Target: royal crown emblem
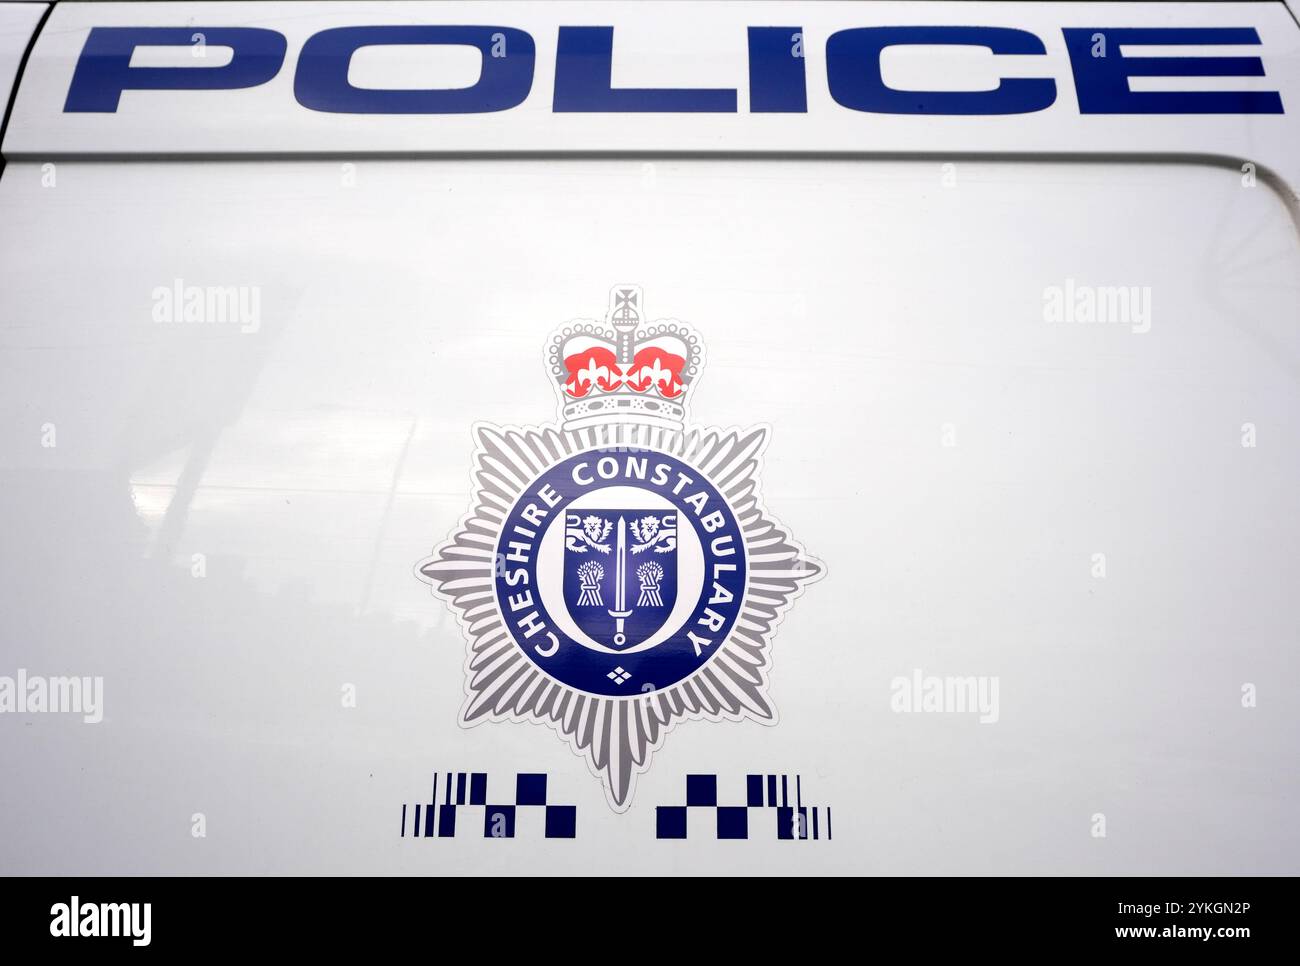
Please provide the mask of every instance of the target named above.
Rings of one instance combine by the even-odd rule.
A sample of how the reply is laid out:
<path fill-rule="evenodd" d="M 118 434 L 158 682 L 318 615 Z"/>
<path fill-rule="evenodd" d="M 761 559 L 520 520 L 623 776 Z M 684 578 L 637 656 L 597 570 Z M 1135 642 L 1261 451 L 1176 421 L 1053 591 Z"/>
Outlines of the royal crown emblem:
<path fill-rule="evenodd" d="M 763 509 L 757 476 L 769 431 L 764 427 L 726 430 L 688 425 L 687 400 L 704 367 L 704 345 L 691 327 L 674 320 L 644 321 L 641 289 L 621 284 L 612 288 L 606 322 L 571 321 L 546 342 L 545 363 L 558 395 L 560 423 L 527 427 L 475 426 L 477 449 L 472 472 L 474 505 L 448 540 L 417 566 L 417 573 L 455 612 L 467 638 L 466 694 L 459 721 L 468 728 L 488 721 L 538 721 L 555 729 L 601 780 L 612 808 L 629 807 L 636 780 L 675 725 L 684 719 L 777 722 L 767 690 L 772 636 L 789 605 L 824 569 Z"/>
<path fill-rule="evenodd" d="M 547 362 L 561 398 L 561 417 L 565 431 L 620 421 L 682 430 L 686 417 L 686 398 L 704 363 L 702 343 L 689 327 L 674 320 L 641 326 L 639 289 L 633 286 L 617 286 L 611 291 L 607 327 L 592 323 L 576 323 L 559 331 L 548 344 Z"/>

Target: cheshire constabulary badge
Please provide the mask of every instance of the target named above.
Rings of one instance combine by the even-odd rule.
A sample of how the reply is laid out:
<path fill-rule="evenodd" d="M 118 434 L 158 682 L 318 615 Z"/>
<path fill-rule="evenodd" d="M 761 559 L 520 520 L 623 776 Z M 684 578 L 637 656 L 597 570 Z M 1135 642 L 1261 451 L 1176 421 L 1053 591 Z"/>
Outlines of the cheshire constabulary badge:
<path fill-rule="evenodd" d="M 776 711 L 767 693 L 771 638 L 783 614 L 805 585 L 824 571 L 765 510 L 759 498 L 758 474 L 768 428 L 720 429 L 689 425 L 687 399 L 704 366 L 704 347 L 693 329 L 677 321 L 644 322 L 640 288 L 622 284 L 612 290 L 606 322 L 569 322 L 546 343 L 545 366 L 559 397 L 560 423 L 527 427 L 475 426 L 477 446 L 472 473 L 474 505 L 449 540 L 416 570 L 454 610 L 469 641 L 462 726 L 502 720 L 542 722 L 554 728 L 602 781 L 613 809 L 629 807 L 636 779 L 670 730 L 682 719 L 776 722 Z"/>

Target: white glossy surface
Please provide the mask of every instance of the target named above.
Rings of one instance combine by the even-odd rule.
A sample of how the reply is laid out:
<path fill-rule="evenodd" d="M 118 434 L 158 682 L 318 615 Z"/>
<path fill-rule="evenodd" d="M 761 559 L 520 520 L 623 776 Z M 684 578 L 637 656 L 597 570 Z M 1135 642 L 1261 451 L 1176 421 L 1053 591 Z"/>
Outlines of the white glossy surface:
<path fill-rule="evenodd" d="M 48 188 L 40 164 L 10 163 L 0 180 L 0 485 L 4 494 L 0 673 L 103 674 L 106 710 L 99 726 L 62 715 L 0 715 L 0 869 L 9 872 L 479 871 L 1296 872 L 1296 763 L 1300 544 L 1300 243 L 1279 197 L 1232 171 L 1193 166 L 958 163 L 953 188 L 936 162 L 376 162 L 345 169 L 335 162 L 59 164 Z M 778 631 L 772 686 L 779 726 L 686 723 L 671 735 L 625 815 L 612 814 L 584 764 L 545 729 L 508 725 L 457 729 L 465 646 L 459 629 L 411 570 L 468 507 L 472 421 L 549 422 L 555 402 L 541 363 L 545 335 L 566 318 L 601 315 L 613 281 L 643 284 L 649 313 L 691 321 L 707 341 L 710 360 L 691 406 L 700 423 L 773 425 L 763 482 L 765 502 L 828 567 Z M 833 843 L 654 841 L 654 805 L 680 802 L 686 772 L 801 772 L 806 801 L 835 807 Z M 468 836 L 427 844 L 397 837 L 400 804 L 424 800 L 433 771 L 548 771 L 556 799 L 578 804 L 579 841 L 548 841 L 524 824 L 510 844 Z M 890 712 L 890 679 L 919 667 L 927 673 L 1000 676 L 1001 721 Z M 1043 289 L 1067 280 L 1152 287 L 1152 328 L 1044 323 Z M 154 322 L 152 292 L 179 277 L 189 284 L 259 286 L 261 326 Z M 1108 839 L 1088 834 L 1093 812 L 1108 815 Z M 1243 682 L 1259 686 L 1259 707 L 1240 707 Z M 341 685 L 357 685 L 358 708 L 340 708 Z M 208 838 L 190 837 L 192 813 L 207 815 Z M 1107 579 L 1090 576 L 1093 553 L 1107 553 Z M 1258 447 L 1240 445 L 1245 421 L 1258 426 Z M 206 554 L 207 577 L 190 576 L 194 553 Z"/>

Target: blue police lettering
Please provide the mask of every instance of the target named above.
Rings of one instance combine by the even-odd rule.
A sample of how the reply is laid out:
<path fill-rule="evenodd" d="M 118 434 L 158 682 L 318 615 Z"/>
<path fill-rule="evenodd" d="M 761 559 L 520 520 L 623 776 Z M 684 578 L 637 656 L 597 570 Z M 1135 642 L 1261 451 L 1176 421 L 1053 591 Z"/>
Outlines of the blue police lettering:
<path fill-rule="evenodd" d="M 1280 95 L 1273 91 L 1183 91 L 1155 92 L 1130 90 L 1129 77 L 1196 77 L 1201 76 L 1264 77 L 1263 61 L 1256 57 L 1141 57 L 1121 55 L 1120 45 L 1258 45 L 1261 41 L 1253 28 L 1065 28 L 1063 32 L 1075 74 L 1080 112 L 1084 114 L 1235 114 L 1284 113 Z M 1092 56 L 1097 36 L 1111 47 L 1107 57 Z"/>
<path fill-rule="evenodd" d="M 537 57 L 534 38 L 524 30 L 500 25 L 398 25 L 326 28 L 308 38 L 298 56 L 293 85 L 294 98 L 306 109 L 326 113 L 388 115 L 441 115 L 507 112 L 525 102 L 532 92 Z M 76 64 L 64 105 L 66 113 L 115 113 L 125 91 L 239 90 L 263 85 L 280 73 L 288 44 L 283 34 L 263 27 L 186 27 L 92 27 Z M 1275 114 L 1285 112 L 1278 91 L 1131 91 L 1129 77 L 1263 77 L 1266 71 L 1260 57 L 1147 57 L 1122 55 L 1120 45 L 1259 45 L 1254 28 L 1068 28 L 1063 30 L 1081 114 Z M 996 55 L 1046 55 L 1042 39 L 1025 29 L 982 26 L 864 27 L 837 31 L 826 42 L 826 85 L 834 103 L 847 110 L 873 114 L 994 116 L 1038 112 L 1056 104 L 1057 82 L 1051 77 L 1001 78 L 995 89 L 979 91 L 901 91 L 886 87 L 879 64 L 884 48 L 902 45 L 954 45 L 983 47 Z M 619 88 L 613 86 L 613 26 L 562 26 L 557 29 L 553 113 L 737 113 L 738 89 L 685 87 Z M 353 87 L 347 76 L 353 54 L 362 47 L 394 45 L 469 46 L 481 53 L 480 78 L 470 87 L 390 90 Z M 750 114 L 807 113 L 807 84 L 802 27 L 746 27 Z M 198 44 L 231 49 L 230 62 L 215 66 L 159 67 L 131 66 L 132 55 L 138 47 L 187 46 Z M 1092 48 L 1099 34 L 1112 47 L 1106 57 L 1094 56 Z"/>
<path fill-rule="evenodd" d="M 606 112 L 623 113 L 648 112 L 693 113 L 699 112 L 732 113 L 736 112 L 736 91 L 732 89 L 672 89 L 634 88 L 616 89 L 612 87 L 612 65 L 613 27 L 559 27 L 553 106 L 554 112 Z"/>

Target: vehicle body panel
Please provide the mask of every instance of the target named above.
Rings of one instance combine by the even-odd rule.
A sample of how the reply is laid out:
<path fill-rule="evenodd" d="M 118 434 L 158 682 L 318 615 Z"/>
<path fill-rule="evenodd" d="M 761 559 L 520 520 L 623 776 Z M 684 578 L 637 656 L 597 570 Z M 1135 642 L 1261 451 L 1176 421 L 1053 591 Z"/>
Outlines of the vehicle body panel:
<path fill-rule="evenodd" d="M 0 871 L 23 873 L 1295 873 L 1300 853 L 1295 821 L 1300 554 L 1300 247 L 1294 215 L 1300 144 L 1293 115 L 1081 116 L 1059 30 L 1065 24 L 1254 26 L 1260 34 L 1265 77 L 1217 83 L 1280 91 L 1288 113 L 1300 106 L 1300 32 L 1282 4 L 193 4 L 57 4 L 34 50 L 6 139 L 0 197 L 0 487 L 4 493 L 0 673 L 103 676 L 103 721 L 53 714 L 0 714 Z M 597 777 L 548 729 L 501 722 L 461 728 L 467 646 L 460 624 L 414 572 L 472 505 L 474 426 L 554 423 L 558 415 L 542 347 L 558 325 L 603 316 L 611 285 L 640 284 L 649 318 L 687 320 L 708 344 L 691 418 L 704 426 L 769 428 L 760 488 L 764 503 L 826 569 L 782 621 L 772 641 L 775 723 L 685 721 L 668 735 L 624 812 L 610 808 Z M 466 22 L 490 17 L 538 39 L 535 90 L 520 109 L 480 117 L 342 116 L 304 110 L 292 95 L 292 59 L 312 32 L 345 24 Z M 884 117 L 829 103 L 819 54 L 830 31 L 865 23 L 975 23 L 1027 28 L 1045 41 L 1057 104 L 1027 117 Z M 745 25 L 798 22 L 810 37 L 807 115 L 556 115 L 550 109 L 554 27 L 604 22 L 629 36 L 620 84 L 743 86 Z M 117 113 L 68 115 L 61 105 L 91 25 L 260 25 L 289 37 L 286 65 L 269 83 L 245 90 L 125 92 Z M 512 840 L 494 841 L 470 805 L 454 837 L 416 837 L 415 806 L 444 801 L 448 774 L 486 774 L 489 796 L 514 794 L 517 773 L 548 775 L 550 801 L 576 805 L 576 839 L 545 838 L 541 811 L 520 808 Z M 708 806 L 692 806 L 687 841 L 656 838 L 657 808 L 684 804 L 687 775 L 716 775 L 720 804 L 745 805 L 749 776 L 788 776 L 789 796 L 835 814 L 816 840 L 780 841 L 774 811 L 752 808 L 748 841 L 718 840 Z M 915 673 L 997 679 L 997 715 L 900 713 L 896 696 Z M 1105 323 L 1051 318 L 1052 301 L 1088 287 L 1133 289 L 1134 315 Z M 188 288 L 237 290 L 247 315 L 187 318 L 181 306 Z"/>

